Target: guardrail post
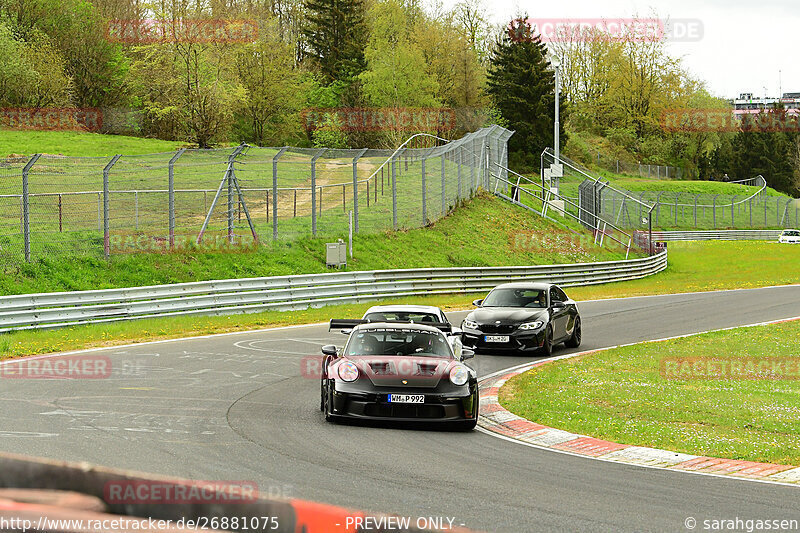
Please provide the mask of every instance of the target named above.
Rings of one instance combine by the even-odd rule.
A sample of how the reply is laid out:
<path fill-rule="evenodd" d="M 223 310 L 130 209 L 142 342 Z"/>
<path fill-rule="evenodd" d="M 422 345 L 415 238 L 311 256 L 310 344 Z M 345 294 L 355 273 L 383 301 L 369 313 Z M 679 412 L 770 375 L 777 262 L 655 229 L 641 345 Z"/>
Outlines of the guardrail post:
<path fill-rule="evenodd" d="M 367 149 L 362 149 L 353 159 L 352 165 L 353 193 L 353 199 L 354 205 L 353 212 L 354 224 L 353 228 L 355 233 L 359 233 L 359 216 L 358 193 L 358 161 L 367 151 Z M 367 201 L 369 201 L 369 193 L 367 190 Z"/>
<path fill-rule="evenodd" d="M 110 252 L 110 230 L 109 207 L 110 196 L 109 189 L 109 176 L 111 168 L 113 167 L 122 155 L 117 153 L 105 167 L 103 171 L 103 221 L 104 243 L 104 254 L 106 258 L 109 258 Z"/>
<path fill-rule="evenodd" d="M 175 209 L 174 178 L 174 164 L 185 151 L 182 147 L 170 160 L 168 164 L 168 196 L 169 210 L 168 217 L 169 239 L 169 244 L 170 250 L 174 250 L 175 228 L 176 224 Z"/>
<path fill-rule="evenodd" d="M 393 155 L 391 161 L 391 174 L 392 196 L 392 207 L 393 227 L 394 231 L 398 229 L 397 196 L 396 191 L 396 155 Z"/>
<path fill-rule="evenodd" d="M 316 192 L 316 160 L 327 150 L 323 148 L 318 151 L 311 159 L 311 196 L 312 232 L 312 236 L 316 236 L 317 230 L 317 214 L 316 207 L 317 203 Z M 320 210 L 321 208 L 321 201 L 320 203 Z"/>
<path fill-rule="evenodd" d="M 41 156 L 41 154 L 34 154 L 22 169 L 22 228 L 24 244 L 24 257 L 26 262 L 30 262 L 30 225 L 29 186 L 29 171 Z"/>
<path fill-rule="evenodd" d="M 272 211 L 273 241 L 277 240 L 278 236 L 278 159 L 287 151 L 289 147 L 285 146 L 279 150 L 272 160 Z M 295 207 L 296 205 L 296 189 L 295 191 Z"/>

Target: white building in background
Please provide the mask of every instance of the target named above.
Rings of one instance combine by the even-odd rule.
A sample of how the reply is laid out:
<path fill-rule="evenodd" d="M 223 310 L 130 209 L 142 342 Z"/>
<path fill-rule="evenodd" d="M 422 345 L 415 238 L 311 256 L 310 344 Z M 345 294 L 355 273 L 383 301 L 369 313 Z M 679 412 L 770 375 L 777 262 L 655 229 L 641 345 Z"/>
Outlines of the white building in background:
<path fill-rule="evenodd" d="M 754 97 L 752 93 L 741 93 L 739 97 L 730 101 L 733 106 L 733 112 L 735 116 L 739 116 L 747 114 L 757 114 L 765 109 L 773 108 L 779 102 L 781 102 L 789 114 L 800 114 L 800 93 L 783 93 L 782 98 L 760 97 Z"/>

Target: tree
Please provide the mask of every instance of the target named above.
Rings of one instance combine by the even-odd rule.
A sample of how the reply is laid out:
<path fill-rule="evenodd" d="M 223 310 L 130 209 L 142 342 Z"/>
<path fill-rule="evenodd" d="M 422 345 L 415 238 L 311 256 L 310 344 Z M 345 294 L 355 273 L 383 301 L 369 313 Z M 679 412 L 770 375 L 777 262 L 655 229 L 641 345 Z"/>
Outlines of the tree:
<path fill-rule="evenodd" d="M 441 104 L 435 97 L 439 84 L 425 71 L 425 61 L 421 49 L 410 39 L 406 16 L 402 6 L 397 0 L 386 0 L 376 3 L 370 11 L 370 16 L 373 22 L 371 35 L 365 54 L 368 68 L 359 76 L 364 94 L 368 102 L 374 106 L 390 108 L 398 110 L 402 107 L 436 107 Z M 387 131 L 393 132 L 391 144 L 396 143 L 401 137 L 404 130 L 400 123 L 388 126 Z"/>
<path fill-rule="evenodd" d="M 72 79 L 71 100 L 77 107 L 94 107 L 119 105 L 125 101 L 125 77 L 127 73 L 127 63 L 120 45 L 109 41 L 106 37 L 106 22 L 95 7 L 85 0 L 0 0 L 0 12 L 5 13 L 14 33 L 28 43 L 43 42 L 40 36 L 45 35 L 53 49 L 63 59 L 65 75 Z"/>
<path fill-rule="evenodd" d="M 796 120 L 788 117 L 785 109 L 780 107 L 761 112 L 752 123 L 744 123 L 742 129 L 737 133 L 732 142 L 732 155 L 730 163 L 733 175 L 738 179 L 745 179 L 762 175 L 770 187 L 790 194 L 798 192 L 795 188 L 795 162 L 797 146 Z"/>
<path fill-rule="evenodd" d="M 281 40 L 277 21 L 264 21 L 259 26 L 259 37 L 256 42 L 237 48 L 235 59 L 238 78 L 246 93 L 241 110 L 248 123 L 246 140 L 264 147 L 269 139 L 280 140 L 297 133 L 298 128 L 297 114 L 302 104 L 302 85 L 298 71 L 294 69 L 294 61 L 292 45 Z"/>
<path fill-rule="evenodd" d="M 526 165 L 538 165 L 540 152 L 553 143 L 555 88 L 554 74 L 546 57 L 546 49 L 538 36 L 533 35 L 526 16 L 514 21 L 509 30 L 498 36 L 489 67 L 487 89 L 497 108 L 515 133 L 509 140 L 509 153 L 514 152 Z M 567 144 L 563 126 L 565 119 L 560 118 L 562 144 Z M 562 111 L 566 117 L 566 102 L 562 94 L 560 105 Z"/>
<path fill-rule="evenodd" d="M 324 78 L 326 82 L 356 77 L 365 67 L 364 52 L 367 40 L 367 28 L 365 22 L 365 9 L 363 0 L 305 0 L 306 20 L 301 33 L 305 38 L 305 55 Z"/>

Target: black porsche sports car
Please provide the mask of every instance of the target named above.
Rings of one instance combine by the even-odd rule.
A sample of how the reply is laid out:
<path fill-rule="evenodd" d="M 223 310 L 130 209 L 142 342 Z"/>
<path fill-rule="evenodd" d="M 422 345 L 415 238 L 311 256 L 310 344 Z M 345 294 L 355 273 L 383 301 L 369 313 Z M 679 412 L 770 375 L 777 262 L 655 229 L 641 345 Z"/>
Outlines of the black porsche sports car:
<path fill-rule="evenodd" d="M 444 422 L 463 429 L 473 429 L 477 423 L 479 400 L 476 372 L 462 361 L 474 356 L 474 351 L 463 349 L 460 358 L 454 354 L 453 349 L 445 334 L 439 328 L 415 323 L 364 322 L 354 326 L 345 346 L 340 350 L 331 344 L 322 347 L 323 358 L 320 408 L 329 422 L 339 418 L 350 418 L 379 420 Z M 331 320 L 331 327 L 346 327 L 353 321 Z"/>
<path fill-rule="evenodd" d="M 578 347 L 581 342 L 581 318 L 576 304 L 558 286 L 548 283 L 516 282 L 497 286 L 483 299 L 472 302 L 479 308 L 468 314 L 462 324 L 462 341 L 464 346 L 482 352 L 525 352 L 538 350 L 544 355 L 550 356 L 554 345 L 563 342 L 569 347 Z"/>

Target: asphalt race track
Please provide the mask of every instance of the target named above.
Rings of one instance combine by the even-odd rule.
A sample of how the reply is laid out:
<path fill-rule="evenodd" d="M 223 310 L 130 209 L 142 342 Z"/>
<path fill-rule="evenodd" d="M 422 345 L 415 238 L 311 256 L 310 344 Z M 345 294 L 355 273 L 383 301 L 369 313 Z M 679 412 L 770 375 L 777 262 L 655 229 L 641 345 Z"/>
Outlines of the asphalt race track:
<path fill-rule="evenodd" d="M 0 379 L 0 450 L 196 479 L 256 481 L 262 493 L 308 499 L 365 510 L 417 516 L 455 517 L 455 524 L 486 531 L 687 531 L 684 520 L 694 516 L 701 531 L 705 519 L 800 519 L 800 488 L 636 467 L 593 460 L 523 446 L 476 431 L 466 433 L 325 423 L 319 409 L 319 382 L 300 373 L 303 356 L 317 356 L 322 344 L 344 342 L 344 336 L 316 325 L 148 344 L 90 352 L 94 356 L 110 356 L 114 369 L 110 378 L 85 380 Z M 583 350 L 770 320 L 800 316 L 800 286 L 585 302 L 580 305 L 584 328 Z M 478 355 L 473 362 L 480 376 L 524 362 L 527 358 Z M 451 320 L 459 323 L 465 313 L 450 313 Z"/>

